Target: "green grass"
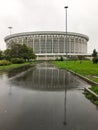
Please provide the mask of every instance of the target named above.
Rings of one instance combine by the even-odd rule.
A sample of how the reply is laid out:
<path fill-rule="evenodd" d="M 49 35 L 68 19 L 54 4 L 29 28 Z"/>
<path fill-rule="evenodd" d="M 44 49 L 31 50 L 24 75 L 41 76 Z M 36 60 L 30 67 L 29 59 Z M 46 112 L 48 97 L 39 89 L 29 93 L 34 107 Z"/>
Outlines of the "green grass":
<path fill-rule="evenodd" d="M 0 66 L 0 71 L 6 71 L 16 68 L 28 65 L 32 64 L 31 65 L 35 64 L 35 62 L 25 62 L 27 63 L 17 64 L 13 64 L 5 66 Z"/>
<path fill-rule="evenodd" d="M 94 104 L 97 105 L 98 105 L 98 100 L 94 101 Z"/>
<path fill-rule="evenodd" d="M 92 79 L 92 80 L 97 82 L 98 84 L 98 78 L 97 77 L 95 78 L 94 76 L 98 76 L 98 64 L 93 64 L 92 61 L 86 60 L 84 62 L 83 60 L 81 64 L 80 65 L 80 61 L 67 61 L 69 62 L 63 61 L 53 61 L 54 64 L 59 68 L 68 69 L 80 74 L 89 78 Z"/>
<path fill-rule="evenodd" d="M 98 99 L 93 95 L 87 91 L 85 89 L 84 93 L 85 97 L 91 101 L 93 103 L 98 106 Z M 98 86 L 97 85 L 97 87 L 98 87 Z M 92 88 L 93 88 L 93 87 L 92 86 Z"/>
<path fill-rule="evenodd" d="M 89 88 L 97 94 L 98 94 L 98 86 L 92 86 L 94 87 Z"/>

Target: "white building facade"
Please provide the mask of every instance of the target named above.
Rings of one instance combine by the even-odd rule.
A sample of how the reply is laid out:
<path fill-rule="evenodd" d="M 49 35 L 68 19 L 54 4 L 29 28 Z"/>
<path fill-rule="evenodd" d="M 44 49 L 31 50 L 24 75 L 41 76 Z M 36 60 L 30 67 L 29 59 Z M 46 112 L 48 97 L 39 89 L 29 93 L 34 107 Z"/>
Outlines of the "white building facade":
<path fill-rule="evenodd" d="M 13 34 L 4 38 L 5 41 L 8 49 L 9 47 L 10 49 L 10 45 L 13 44 L 25 44 L 33 48 L 33 50 L 37 56 L 37 59 L 40 60 L 50 60 L 55 59 L 61 56 L 66 57 L 68 55 L 72 56 L 75 55 L 87 55 L 87 43 L 89 39 L 87 35 L 77 33 L 67 32 L 67 35 L 66 32 L 52 31 L 39 31 L 37 32 L 29 32 L 23 33 Z"/>

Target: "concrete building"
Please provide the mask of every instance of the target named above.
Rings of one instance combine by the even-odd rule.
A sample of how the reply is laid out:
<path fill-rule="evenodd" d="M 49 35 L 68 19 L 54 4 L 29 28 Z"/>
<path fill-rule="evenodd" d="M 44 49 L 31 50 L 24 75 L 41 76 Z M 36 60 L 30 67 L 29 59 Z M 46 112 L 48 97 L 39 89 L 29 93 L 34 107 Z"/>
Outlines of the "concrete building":
<path fill-rule="evenodd" d="M 66 32 L 54 31 L 39 31 L 37 32 L 27 32 L 23 33 L 13 34 L 4 38 L 5 41 L 8 49 L 9 47 L 10 49 L 10 45 L 13 44 L 17 43 L 18 44 L 25 44 L 33 48 L 33 50 L 37 56 L 37 59 L 40 60 L 49 60 L 56 59 L 56 58 L 61 56 L 66 57 L 68 55 L 72 56 L 75 55 L 87 55 L 87 43 L 89 39 L 87 35 L 76 33 L 71 32 L 67 32 L 67 34 L 66 36 Z"/>

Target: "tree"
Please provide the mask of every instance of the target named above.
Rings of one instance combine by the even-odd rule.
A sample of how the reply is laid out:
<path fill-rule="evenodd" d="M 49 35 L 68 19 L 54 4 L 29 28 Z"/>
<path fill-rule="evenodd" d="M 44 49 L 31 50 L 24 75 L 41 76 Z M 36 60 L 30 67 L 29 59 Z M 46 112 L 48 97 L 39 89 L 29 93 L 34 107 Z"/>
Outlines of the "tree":
<path fill-rule="evenodd" d="M 4 53 L 4 59 L 9 60 L 11 59 L 11 50 L 10 49 L 6 49 L 3 53 Z"/>
<path fill-rule="evenodd" d="M 29 61 L 31 59 L 35 59 L 36 57 L 33 51 L 33 48 L 25 45 L 24 43 L 21 48 L 21 59 L 22 57 L 25 61 L 28 60 Z"/>
<path fill-rule="evenodd" d="M 20 44 L 16 44 L 12 45 L 10 51 L 11 49 L 10 54 L 11 52 L 11 58 L 22 58 L 22 45 Z"/>
<path fill-rule="evenodd" d="M 3 53 L 0 49 L 0 59 L 1 61 L 3 57 Z"/>
<path fill-rule="evenodd" d="M 33 53 L 33 48 L 29 47 L 28 46 L 27 58 L 28 60 L 32 59 L 36 59 L 36 55 Z"/>
<path fill-rule="evenodd" d="M 22 53 L 21 54 L 22 58 L 26 61 L 27 57 L 28 58 L 27 54 L 28 56 L 28 47 L 24 44 L 23 43 L 21 50 Z"/>
<path fill-rule="evenodd" d="M 36 57 L 33 51 L 33 48 L 29 47 L 24 44 L 23 45 L 21 44 L 13 44 L 15 45 L 11 45 L 11 48 L 6 50 L 5 50 L 4 54 L 5 52 L 5 59 L 10 60 L 12 59 L 10 58 L 22 58 L 26 61 L 27 59 L 29 61 L 31 59 L 35 59 Z"/>

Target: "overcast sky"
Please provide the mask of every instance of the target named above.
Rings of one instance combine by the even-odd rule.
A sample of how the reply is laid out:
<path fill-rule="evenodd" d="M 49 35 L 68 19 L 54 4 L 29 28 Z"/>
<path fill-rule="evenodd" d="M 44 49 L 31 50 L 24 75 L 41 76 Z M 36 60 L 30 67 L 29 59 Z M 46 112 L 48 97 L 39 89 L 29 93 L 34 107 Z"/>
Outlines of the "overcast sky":
<path fill-rule="evenodd" d="M 4 41 L 4 37 L 8 35 L 9 35 L 9 31 L 8 27 L 11 26 L 13 27 L 12 31 L 13 35 L 15 33 L 38 31 L 65 31 L 65 11 L 64 6 L 68 5 L 68 32 L 72 32 L 81 33 L 86 35 L 89 36 L 88 49 L 88 54 L 90 51 L 91 53 L 94 48 L 98 51 L 98 0 L 0 0 L 0 49 L 2 50 L 6 49 L 6 45 Z"/>

